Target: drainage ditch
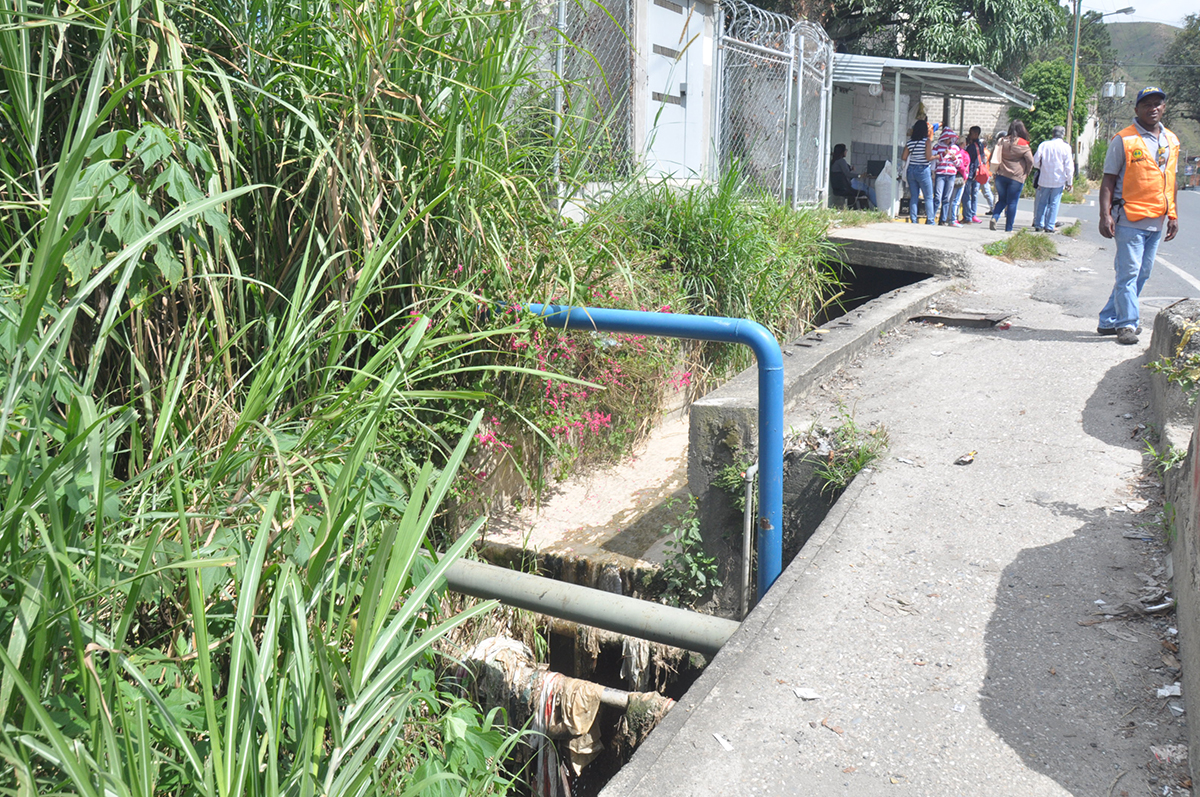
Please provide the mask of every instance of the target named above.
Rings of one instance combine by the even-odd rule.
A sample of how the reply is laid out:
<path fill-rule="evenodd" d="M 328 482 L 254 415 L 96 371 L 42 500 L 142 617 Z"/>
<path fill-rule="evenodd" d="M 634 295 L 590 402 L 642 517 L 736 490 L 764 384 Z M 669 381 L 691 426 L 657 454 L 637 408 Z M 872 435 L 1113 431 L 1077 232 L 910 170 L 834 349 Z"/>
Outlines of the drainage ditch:
<path fill-rule="evenodd" d="M 485 710 L 500 704 L 508 710 L 510 722 L 519 723 L 533 715 L 534 726 L 555 731 L 558 764 L 548 769 L 546 749 L 528 753 L 531 793 L 589 797 L 598 793 L 627 760 L 656 723 L 702 673 L 709 660 L 704 655 L 547 616 L 541 628 L 549 646 L 543 664 L 513 665 L 520 674 L 504 678 L 489 670 L 492 687 L 475 691 Z M 868 266 L 847 266 L 843 271 L 845 290 L 837 318 L 821 319 L 821 325 L 855 327 L 846 339 L 870 339 L 920 311 L 929 300 L 947 287 L 945 278 L 939 286 L 930 285 L 928 275 Z M 831 483 L 828 472 L 832 448 L 812 436 L 792 439 L 785 449 L 784 473 L 783 558 L 785 568 L 827 515 L 846 485 Z M 534 555 L 539 571 L 556 579 L 637 598 L 647 597 L 660 567 L 641 550 L 627 557 L 598 545 L 595 556 L 569 545 L 557 550 L 551 545 Z M 722 576 L 727 585 L 704 610 L 737 619 L 740 584 L 730 561 L 740 570 L 741 516 L 732 493 L 709 489 L 709 499 L 698 502 L 699 510 L 724 528 L 716 545 L 706 536 L 704 545 L 723 562 Z M 661 530 L 679 511 L 679 501 L 671 501 L 689 488 L 661 489 L 663 501 L 631 521 L 618 536 L 631 531 L 661 545 Z M 529 568 L 531 553 L 518 547 L 492 544 L 480 551 L 493 564 Z M 580 715 L 589 723 L 587 728 L 571 727 L 570 707 L 586 703 L 591 706 Z M 833 369 L 825 366 L 808 377 L 810 384 Z M 740 451 L 732 444 L 724 454 L 730 462 Z M 508 686 L 498 692 L 494 684 L 498 676 Z M 487 680 L 476 671 L 477 684 Z M 502 648 L 508 643 L 488 642 Z"/>

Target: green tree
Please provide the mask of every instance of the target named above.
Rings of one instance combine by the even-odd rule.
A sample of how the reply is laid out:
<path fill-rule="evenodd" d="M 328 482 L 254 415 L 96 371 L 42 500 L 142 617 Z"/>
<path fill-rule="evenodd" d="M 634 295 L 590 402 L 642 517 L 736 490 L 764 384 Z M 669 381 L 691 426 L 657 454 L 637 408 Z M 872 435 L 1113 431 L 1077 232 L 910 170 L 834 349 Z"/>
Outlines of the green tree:
<path fill-rule="evenodd" d="M 1065 126 L 1069 100 L 1070 66 L 1062 57 L 1049 61 L 1034 62 L 1027 66 L 1021 76 L 1021 84 L 1024 89 L 1037 95 L 1037 102 L 1032 109 L 1011 109 L 1010 118 L 1023 120 L 1030 134 L 1031 144 L 1035 146 L 1039 143 L 1050 138 L 1052 128 L 1057 125 Z M 1082 122 L 1087 116 L 1087 101 L 1088 93 L 1085 81 L 1080 79 L 1077 86 L 1074 113 L 1076 135 L 1082 127 Z"/>
<path fill-rule="evenodd" d="M 1108 26 L 1103 21 L 1099 12 L 1087 11 L 1081 16 L 1079 44 L 1079 74 L 1093 92 L 1106 80 L 1110 79 L 1116 60 L 1116 52 L 1113 46 Z M 1061 6 L 1056 10 L 1060 17 L 1057 34 L 1031 51 L 1031 62 L 1052 60 L 1059 57 L 1069 58 L 1074 46 L 1073 13 L 1066 6 Z"/>
<path fill-rule="evenodd" d="M 1167 107 L 1168 117 L 1190 119 L 1200 122 L 1200 14 L 1190 14 L 1185 19 L 1185 26 L 1178 33 L 1159 59 L 1160 66 L 1155 73 L 1156 80 L 1170 98 Z"/>
<path fill-rule="evenodd" d="M 814 0 L 765 0 L 757 4 L 767 9 L 820 22 L 840 50 L 906 58 L 983 65 L 1010 79 L 1017 76 L 1039 45 L 1062 34 L 1064 17 L 1056 0 Z"/>

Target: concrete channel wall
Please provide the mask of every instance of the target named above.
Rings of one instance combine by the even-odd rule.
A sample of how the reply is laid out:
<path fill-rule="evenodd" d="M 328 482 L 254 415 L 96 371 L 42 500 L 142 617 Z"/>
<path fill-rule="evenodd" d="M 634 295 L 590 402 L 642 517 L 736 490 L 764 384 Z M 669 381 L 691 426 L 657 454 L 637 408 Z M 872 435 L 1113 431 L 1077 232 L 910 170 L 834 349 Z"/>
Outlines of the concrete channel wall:
<path fill-rule="evenodd" d="M 731 494 L 713 483 L 730 464 L 742 468 L 757 457 L 757 367 L 751 367 L 718 389 L 698 400 L 691 406 L 688 451 L 688 486 L 696 497 L 700 529 L 707 552 L 718 559 L 723 587 L 716 599 L 716 613 L 734 617 L 738 609 L 742 562 L 742 515 Z M 941 250 L 927 250 L 924 260 L 906 255 L 897 262 L 875 259 L 871 265 L 919 267 L 918 273 L 940 274 L 889 292 L 814 331 L 784 345 L 784 410 L 785 416 L 801 403 L 808 391 L 875 341 L 879 336 L 925 310 L 939 296 L 961 284 L 944 262 Z M 836 496 L 822 495 L 813 474 L 814 462 L 797 451 L 785 451 L 783 548 L 785 566 L 818 526 Z"/>
<path fill-rule="evenodd" d="M 1184 700 L 1190 718 L 1200 716 L 1200 567 L 1200 457 L 1195 449 L 1200 430 L 1200 417 L 1179 386 L 1170 384 L 1164 374 L 1151 372 L 1151 400 L 1160 435 L 1158 450 L 1165 456 L 1174 450 L 1189 452 L 1182 463 L 1165 471 L 1166 511 L 1174 529 L 1171 560 L 1177 609 Z M 1156 317 L 1147 362 L 1175 357 L 1186 329 L 1200 318 L 1200 300 L 1184 300 L 1161 310 Z M 1188 725 L 1191 770 L 1194 782 L 1200 777 L 1200 722 L 1190 721 Z M 1184 349 L 1182 356 L 1200 353 L 1200 333 Z"/>

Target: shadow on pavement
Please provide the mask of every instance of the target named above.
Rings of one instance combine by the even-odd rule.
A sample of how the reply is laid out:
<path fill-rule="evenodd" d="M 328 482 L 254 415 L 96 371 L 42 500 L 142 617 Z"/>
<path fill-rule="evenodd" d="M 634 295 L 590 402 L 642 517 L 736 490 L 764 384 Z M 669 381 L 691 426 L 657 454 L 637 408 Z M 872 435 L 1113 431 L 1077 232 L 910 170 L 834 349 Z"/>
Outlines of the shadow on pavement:
<path fill-rule="evenodd" d="M 1077 519 L 1082 523 L 1074 535 L 1046 546 L 1024 550 L 1001 574 L 994 611 L 984 634 L 988 667 L 981 695 L 982 714 L 991 729 L 1016 751 L 1028 768 L 1048 776 L 1077 797 L 1107 795 L 1119 775 L 1122 792 L 1146 794 L 1148 770 L 1129 766 L 1129 760 L 1147 761 L 1149 743 L 1161 743 L 1164 725 L 1175 723 L 1150 688 L 1166 676 L 1150 672 L 1161 649 L 1154 618 L 1100 622 L 1098 599 L 1115 606 L 1135 596 L 1142 583 L 1137 573 L 1154 566 L 1148 557 L 1156 544 L 1122 537 L 1135 515 L 1109 513 L 1036 498 L 1030 499 L 1040 510 Z"/>
<path fill-rule="evenodd" d="M 1060 342 L 1104 344 L 1110 346 L 1118 345 L 1112 337 L 1098 335 L 1094 330 L 1072 330 L 1029 327 L 1014 323 L 1009 329 L 989 328 L 975 329 L 965 328 L 963 332 L 986 337 L 1019 342 Z M 1131 354 L 1139 352 L 1139 347 L 1128 347 Z"/>
<path fill-rule="evenodd" d="M 1145 429 L 1139 427 L 1139 417 L 1144 416 L 1140 410 L 1151 400 L 1144 371 L 1147 354 L 1139 349 L 1139 355 L 1112 366 L 1104 375 L 1083 408 L 1082 427 L 1085 433 L 1106 444 L 1123 448 L 1144 450 L 1143 436 Z M 1137 408 L 1132 417 L 1127 417 L 1122 408 Z"/>

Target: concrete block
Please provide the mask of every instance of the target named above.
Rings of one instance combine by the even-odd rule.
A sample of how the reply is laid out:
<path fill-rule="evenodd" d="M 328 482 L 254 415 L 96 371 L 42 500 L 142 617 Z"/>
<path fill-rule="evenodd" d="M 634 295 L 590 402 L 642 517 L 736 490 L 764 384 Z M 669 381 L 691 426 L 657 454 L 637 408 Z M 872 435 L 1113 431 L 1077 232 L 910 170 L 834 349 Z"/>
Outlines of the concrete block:
<path fill-rule="evenodd" d="M 1200 660 L 1200 539 L 1197 534 L 1200 522 L 1200 461 L 1196 449 L 1197 433 L 1200 429 L 1200 415 L 1189 405 L 1181 388 L 1168 382 L 1164 375 L 1151 372 L 1151 406 L 1160 434 L 1160 445 L 1164 448 L 1188 449 L 1188 455 L 1182 464 L 1166 472 L 1164 482 L 1168 512 L 1173 513 L 1172 524 L 1174 531 L 1171 551 L 1179 633 L 1180 658 L 1183 663 L 1182 679 L 1185 704 L 1191 717 L 1200 712 Z M 1200 300 L 1182 300 L 1159 311 L 1155 318 L 1149 354 L 1150 361 L 1174 357 L 1186 326 L 1200 319 Z M 1188 723 L 1189 759 L 1193 780 L 1200 778 L 1200 723 Z M 1190 341 L 1183 354 L 1200 352 L 1200 340 Z"/>
<path fill-rule="evenodd" d="M 948 248 L 944 249 L 934 248 L 918 239 L 907 242 L 898 239 L 886 242 L 871 239 L 867 237 L 856 238 L 853 229 L 839 232 L 836 237 L 839 249 L 837 254 L 842 263 L 849 265 L 869 265 L 875 267 L 935 275 L 952 276 L 966 276 L 969 265 L 969 259 L 964 251 Z"/>
<path fill-rule="evenodd" d="M 1149 353 L 1149 361 L 1174 358 L 1187 325 L 1200 319 L 1200 300 L 1185 299 L 1164 308 L 1156 314 Z M 1152 409 L 1160 430 L 1170 431 L 1178 435 L 1178 429 L 1184 429 L 1184 439 L 1172 441 L 1179 447 L 1186 446 L 1186 436 L 1190 434 L 1194 413 L 1179 386 L 1169 384 L 1165 375 L 1151 371 L 1151 397 Z M 1190 340 L 1185 355 L 1200 352 L 1200 333 Z"/>
<path fill-rule="evenodd" d="M 757 458 L 757 367 L 751 367 L 691 406 L 688 455 L 688 482 L 691 493 L 696 497 L 700 529 L 706 552 L 718 558 L 723 589 L 716 595 L 714 612 L 731 617 L 738 609 L 740 584 L 743 514 L 735 507 L 735 497 L 712 484 L 723 468 L 732 465 L 744 466 Z M 825 325 L 824 334 L 811 333 L 784 345 L 784 413 L 792 411 L 812 387 L 871 344 L 883 332 L 892 329 L 923 310 L 936 298 L 960 283 L 944 277 L 933 277 L 890 292 Z M 803 544 L 820 518 L 801 516 L 789 508 L 789 502 L 813 499 L 812 464 L 794 455 L 784 465 L 784 563 Z"/>

